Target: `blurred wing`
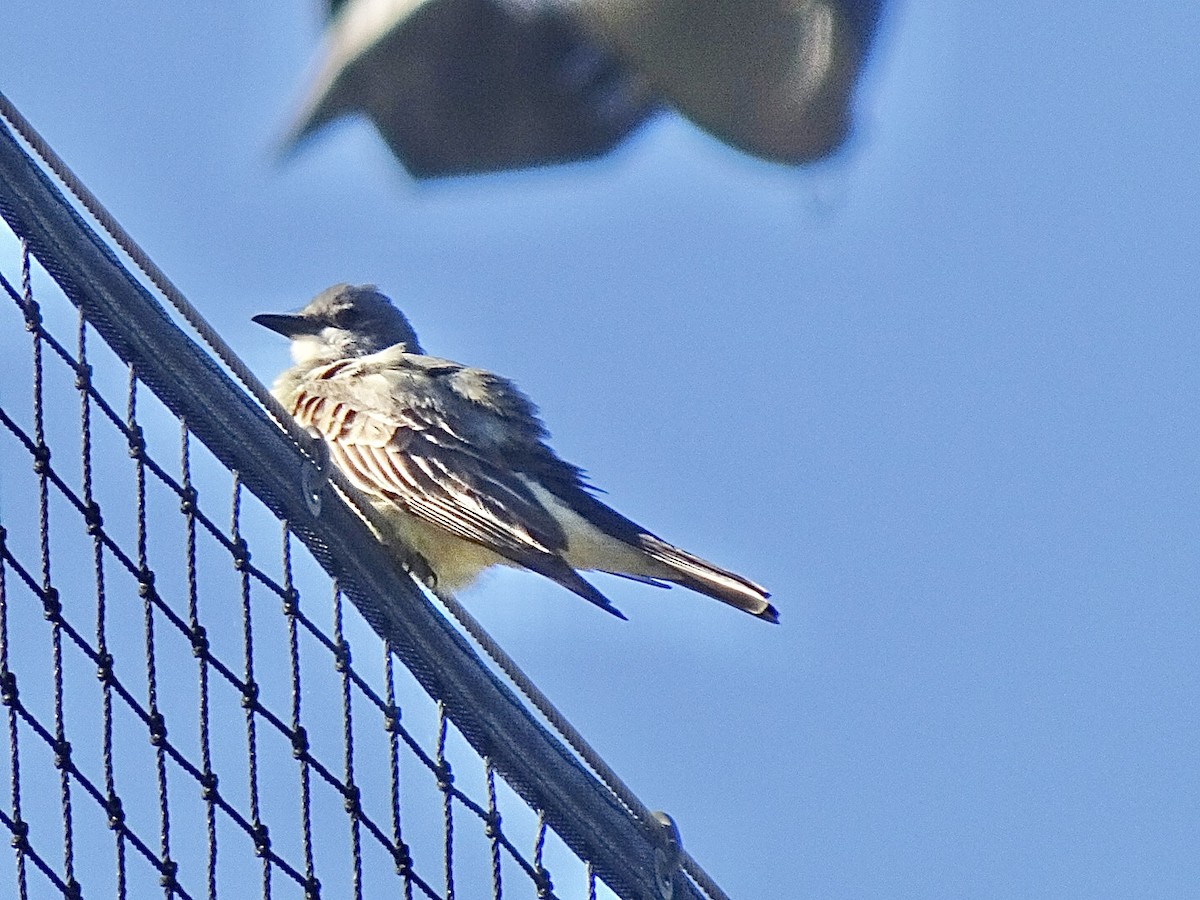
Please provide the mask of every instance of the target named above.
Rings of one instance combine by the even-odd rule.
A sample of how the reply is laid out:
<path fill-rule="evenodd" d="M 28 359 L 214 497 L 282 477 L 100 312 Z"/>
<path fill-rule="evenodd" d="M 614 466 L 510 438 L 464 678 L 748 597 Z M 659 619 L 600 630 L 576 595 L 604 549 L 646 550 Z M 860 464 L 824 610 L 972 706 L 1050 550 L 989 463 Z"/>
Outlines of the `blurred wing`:
<path fill-rule="evenodd" d="M 760 157 L 787 163 L 801 163 L 823 157 L 841 144 L 849 129 L 852 94 L 884 0 L 630 0 L 579 0 L 567 7 L 598 42 L 612 49 L 628 67 L 643 74 L 669 104 L 724 142 Z"/>
<path fill-rule="evenodd" d="M 607 51 L 585 37 L 577 23 L 554 3 L 513 0 L 345 0 L 335 4 L 319 69 L 293 125 L 288 143 L 293 144 L 342 115 L 360 111 L 369 116 L 396 157 L 418 178 L 506 170 L 589 158 L 610 150 L 655 109 L 640 79 L 625 71 Z"/>

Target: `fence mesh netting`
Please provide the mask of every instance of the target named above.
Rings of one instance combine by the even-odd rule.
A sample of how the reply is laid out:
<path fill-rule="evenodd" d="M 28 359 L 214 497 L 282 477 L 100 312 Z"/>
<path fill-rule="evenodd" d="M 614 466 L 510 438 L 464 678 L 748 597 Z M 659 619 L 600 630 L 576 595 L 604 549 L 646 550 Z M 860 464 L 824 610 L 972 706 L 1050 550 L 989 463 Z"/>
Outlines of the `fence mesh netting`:
<path fill-rule="evenodd" d="M 661 834 L 612 795 L 525 707 L 401 573 L 386 570 L 360 523 L 330 492 L 313 488 L 313 466 L 277 426 L 162 311 L 150 290 L 91 228 L 0 120 L 0 338 L 5 370 L 0 380 L 0 747 L 0 826 L 11 835 L 12 852 L 0 854 L 0 883 L 16 897 L 324 897 L 487 898 L 701 897 Z"/>

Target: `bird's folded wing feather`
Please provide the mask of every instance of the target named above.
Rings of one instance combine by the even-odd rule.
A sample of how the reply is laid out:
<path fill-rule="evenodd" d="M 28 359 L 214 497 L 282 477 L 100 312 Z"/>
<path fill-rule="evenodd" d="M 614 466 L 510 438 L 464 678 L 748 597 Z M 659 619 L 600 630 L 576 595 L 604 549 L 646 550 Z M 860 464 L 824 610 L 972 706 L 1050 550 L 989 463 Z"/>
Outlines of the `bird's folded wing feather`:
<path fill-rule="evenodd" d="M 366 373 L 337 363 L 322 378 L 320 370 L 296 388 L 290 399 L 291 412 L 303 426 L 314 428 L 328 441 L 335 462 L 359 490 L 396 502 L 413 515 L 536 571 L 559 568 L 567 540 L 560 526 L 517 476 L 508 471 L 494 448 L 471 443 L 463 436 L 472 430 L 435 404 L 407 404 L 392 395 L 377 391 L 373 403 L 368 384 L 352 385 L 348 380 Z"/>

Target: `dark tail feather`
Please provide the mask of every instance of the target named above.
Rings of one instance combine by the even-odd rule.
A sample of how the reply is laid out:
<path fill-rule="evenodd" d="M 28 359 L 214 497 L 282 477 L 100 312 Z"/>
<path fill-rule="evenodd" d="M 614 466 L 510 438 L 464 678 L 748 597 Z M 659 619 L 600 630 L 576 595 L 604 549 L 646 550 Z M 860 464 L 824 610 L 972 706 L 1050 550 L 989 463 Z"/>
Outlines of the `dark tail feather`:
<path fill-rule="evenodd" d="M 779 623 L 778 610 L 767 600 L 769 593 L 759 585 L 663 541 L 597 499 L 580 486 L 580 471 L 554 458 L 552 465 L 539 480 L 540 485 L 603 533 L 632 547 L 638 548 L 671 571 L 670 575 L 647 575 L 616 572 L 611 573 L 653 584 L 660 581 L 669 581 L 718 600 L 769 622 Z M 597 602 L 591 596 L 554 574 L 549 576 L 582 596 Z M 583 582 L 587 589 L 594 590 L 589 584 Z"/>
<path fill-rule="evenodd" d="M 642 535 L 640 541 L 642 548 L 653 558 L 671 568 L 674 573 L 668 580 L 725 603 L 766 621 L 777 624 L 779 620 L 778 610 L 768 601 L 769 593 L 762 587 L 751 581 L 649 535 Z"/>
<path fill-rule="evenodd" d="M 627 620 L 626 616 L 616 607 L 597 589 L 582 577 L 572 568 L 563 561 L 561 568 L 553 565 L 553 571 L 542 570 L 541 573 L 607 612 L 622 620 Z"/>
<path fill-rule="evenodd" d="M 588 582 L 560 556 L 546 552 L 531 551 L 523 554 L 515 554 L 508 557 L 519 565 L 552 580 L 611 614 L 623 620 L 627 620 L 626 616 L 609 601 L 601 592 Z"/>

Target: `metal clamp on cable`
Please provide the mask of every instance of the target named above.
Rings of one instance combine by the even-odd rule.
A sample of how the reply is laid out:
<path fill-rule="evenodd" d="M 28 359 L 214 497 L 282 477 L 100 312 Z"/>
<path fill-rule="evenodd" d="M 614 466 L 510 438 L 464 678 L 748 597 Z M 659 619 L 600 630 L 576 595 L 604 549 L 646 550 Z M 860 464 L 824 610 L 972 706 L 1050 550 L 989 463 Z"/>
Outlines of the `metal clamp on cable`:
<path fill-rule="evenodd" d="M 309 429 L 309 436 L 311 440 L 305 449 L 311 463 L 303 464 L 301 472 L 301 483 L 307 507 L 312 515 L 319 518 L 323 507 L 322 493 L 329 479 L 329 469 L 330 459 L 327 444 L 316 429 Z"/>
<path fill-rule="evenodd" d="M 681 838 L 677 825 L 669 815 L 661 811 L 652 812 L 654 821 L 659 827 L 654 855 L 655 882 L 660 900 L 673 900 L 675 874 L 679 871 L 681 859 Z"/>

